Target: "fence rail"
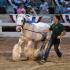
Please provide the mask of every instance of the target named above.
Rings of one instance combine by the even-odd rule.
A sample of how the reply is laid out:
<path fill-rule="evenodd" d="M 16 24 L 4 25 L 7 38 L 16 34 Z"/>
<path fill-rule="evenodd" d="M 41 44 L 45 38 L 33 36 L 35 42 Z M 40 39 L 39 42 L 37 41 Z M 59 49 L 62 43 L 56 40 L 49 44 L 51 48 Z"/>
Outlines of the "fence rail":
<path fill-rule="evenodd" d="M 16 23 L 0 23 L 0 26 L 16 26 Z"/>
<path fill-rule="evenodd" d="M 20 36 L 20 32 L 3 32 L 2 30 L 2 26 L 16 26 L 16 23 L 0 23 L 0 37 L 19 37 Z"/>
<path fill-rule="evenodd" d="M 2 26 L 16 26 L 16 23 L 0 23 L 0 37 L 19 37 L 20 36 L 20 32 L 3 32 L 2 30 Z M 67 32 L 65 36 L 66 37 L 70 37 L 70 32 Z M 69 25 L 70 25 L 70 24 L 69 23 Z"/>

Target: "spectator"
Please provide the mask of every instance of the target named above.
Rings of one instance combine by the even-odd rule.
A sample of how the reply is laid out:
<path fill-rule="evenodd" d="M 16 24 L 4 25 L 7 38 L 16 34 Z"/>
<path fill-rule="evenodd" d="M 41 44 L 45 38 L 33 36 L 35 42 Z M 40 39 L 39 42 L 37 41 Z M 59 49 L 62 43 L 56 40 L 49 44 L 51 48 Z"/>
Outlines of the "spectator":
<path fill-rule="evenodd" d="M 64 0 L 55 0 L 56 3 L 58 7 L 63 4 Z"/>
<path fill-rule="evenodd" d="M 44 3 L 40 5 L 40 8 L 41 12 L 40 13 L 44 14 L 48 13 L 48 4 L 49 3 L 45 2 Z"/>
<path fill-rule="evenodd" d="M 27 14 L 36 15 L 37 15 L 35 9 L 30 6 L 28 6 L 27 10 Z"/>
<path fill-rule="evenodd" d="M 25 9 L 28 5 L 29 7 L 30 0 L 22 0 L 24 4 Z"/>
<path fill-rule="evenodd" d="M 23 12 L 23 14 L 27 12 L 26 11 L 24 7 L 23 8 L 23 4 L 19 5 L 19 7 L 17 8 L 17 12 L 18 14 L 22 14 Z"/>
<path fill-rule="evenodd" d="M 0 14 L 5 14 L 6 12 L 6 10 L 7 0 L 0 0 Z"/>
<path fill-rule="evenodd" d="M 8 5 L 6 8 L 6 13 L 9 14 L 14 14 L 15 12 L 13 8 L 11 7 L 13 6 Z"/>
<path fill-rule="evenodd" d="M 56 7 L 55 2 L 54 0 L 49 0 L 47 1 L 48 3 L 48 7 L 49 5 L 48 11 L 49 9 L 49 14 L 55 14 L 55 5 Z"/>
<path fill-rule="evenodd" d="M 64 0 L 55 0 L 56 6 L 56 13 L 58 13 L 62 14 L 63 12 L 63 10 Z"/>
<path fill-rule="evenodd" d="M 15 11 L 16 14 L 16 10 L 18 7 L 22 2 L 21 0 L 8 0 L 9 4 L 12 6 Z"/>

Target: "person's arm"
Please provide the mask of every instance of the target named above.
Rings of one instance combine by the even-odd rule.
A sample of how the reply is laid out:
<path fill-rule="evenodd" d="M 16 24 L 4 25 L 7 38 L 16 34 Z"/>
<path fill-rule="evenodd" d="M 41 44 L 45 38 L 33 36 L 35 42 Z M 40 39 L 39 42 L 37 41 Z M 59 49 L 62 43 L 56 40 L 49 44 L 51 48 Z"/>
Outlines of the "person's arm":
<path fill-rule="evenodd" d="M 64 29 L 61 33 L 61 37 L 62 36 L 66 35 L 66 31 Z"/>
<path fill-rule="evenodd" d="M 62 31 L 60 36 L 58 36 L 59 39 L 63 39 L 66 34 L 66 31 L 64 30 Z"/>
<path fill-rule="evenodd" d="M 65 34 L 66 34 L 66 32 L 64 26 L 62 24 L 61 28 L 62 26 L 62 30 L 60 36 L 58 36 L 59 39 L 63 39 Z"/>
<path fill-rule="evenodd" d="M 48 30 L 44 30 L 43 32 L 50 32 L 50 29 L 46 29 Z"/>
<path fill-rule="evenodd" d="M 37 14 L 34 8 L 33 7 L 31 11 L 33 15 L 37 16 Z"/>
<path fill-rule="evenodd" d="M 17 6 L 13 4 L 11 0 L 8 0 L 8 1 L 12 7 L 16 9 L 17 7 Z"/>
<path fill-rule="evenodd" d="M 52 24 L 49 29 L 42 31 L 44 32 L 48 32 L 52 31 L 52 28 L 53 24 Z"/>

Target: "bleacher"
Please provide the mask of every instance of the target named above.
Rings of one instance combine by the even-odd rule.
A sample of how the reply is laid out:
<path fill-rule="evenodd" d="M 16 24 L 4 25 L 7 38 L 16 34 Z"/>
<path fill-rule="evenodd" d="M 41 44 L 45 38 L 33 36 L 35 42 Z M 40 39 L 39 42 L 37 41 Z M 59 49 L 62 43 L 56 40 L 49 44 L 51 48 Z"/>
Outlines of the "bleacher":
<path fill-rule="evenodd" d="M 4 12 L 3 13 L 9 13 L 10 12 L 10 13 L 14 13 L 13 8 L 11 7 L 11 5 L 8 5 L 8 3 L 7 0 L 0 0 L 0 9 L 1 10 L 0 13 Z M 30 5 L 36 9 L 36 11 L 39 11 L 40 9 L 39 8 L 42 3 L 42 0 L 34 0 L 28 4 Z M 67 7 L 67 9 L 64 10 L 67 10 L 67 12 L 62 12 L 62 13 L 70 13 L 70 9 L 69 9 L 70 8 L 70 3 L 67 4 L 65 4 L 67 6 L 63 7 L 61 9 L 59 9 L 59 7 L 55 7 L 58 8 L 58 10 L 57 9 L 55 9 L 56 11 L 55 13 L 57 13 L 57 12 L 60 13 L 59 10 L 61 10 L 64 11 L 62 10 L 64 8 Z M 67 1 L 64 1 L 64 2 L 67 2 Z M 56 1 L 58 2 L 57 0 Z M 10 11 L 8 12 L 8 11 Z M 47 0 L 46 0 L 47 1 Z M 57 6 L 57 5 L 56 5 Z M 69 9 L 69 10 L 68 9 Z"/>

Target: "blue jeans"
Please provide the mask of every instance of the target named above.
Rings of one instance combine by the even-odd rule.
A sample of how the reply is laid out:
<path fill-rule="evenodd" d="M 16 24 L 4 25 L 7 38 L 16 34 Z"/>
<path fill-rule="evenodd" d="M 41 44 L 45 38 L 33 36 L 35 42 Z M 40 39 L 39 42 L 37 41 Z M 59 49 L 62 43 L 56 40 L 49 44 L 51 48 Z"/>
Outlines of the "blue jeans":
<path fill-rule="evenodd" d="M 62 54 L 59 49 L 60 48 L 58 48 L 60 43 L 60 39 L 50 39 L 48 45 L 47 49 L 46 50 L 44 56 L 44 58 L 46 61 L 48 57 L 51 49 L 52 45 L 54 45 L 54 49 L 58 57 L 61 57 L 62 55 Z"/>

